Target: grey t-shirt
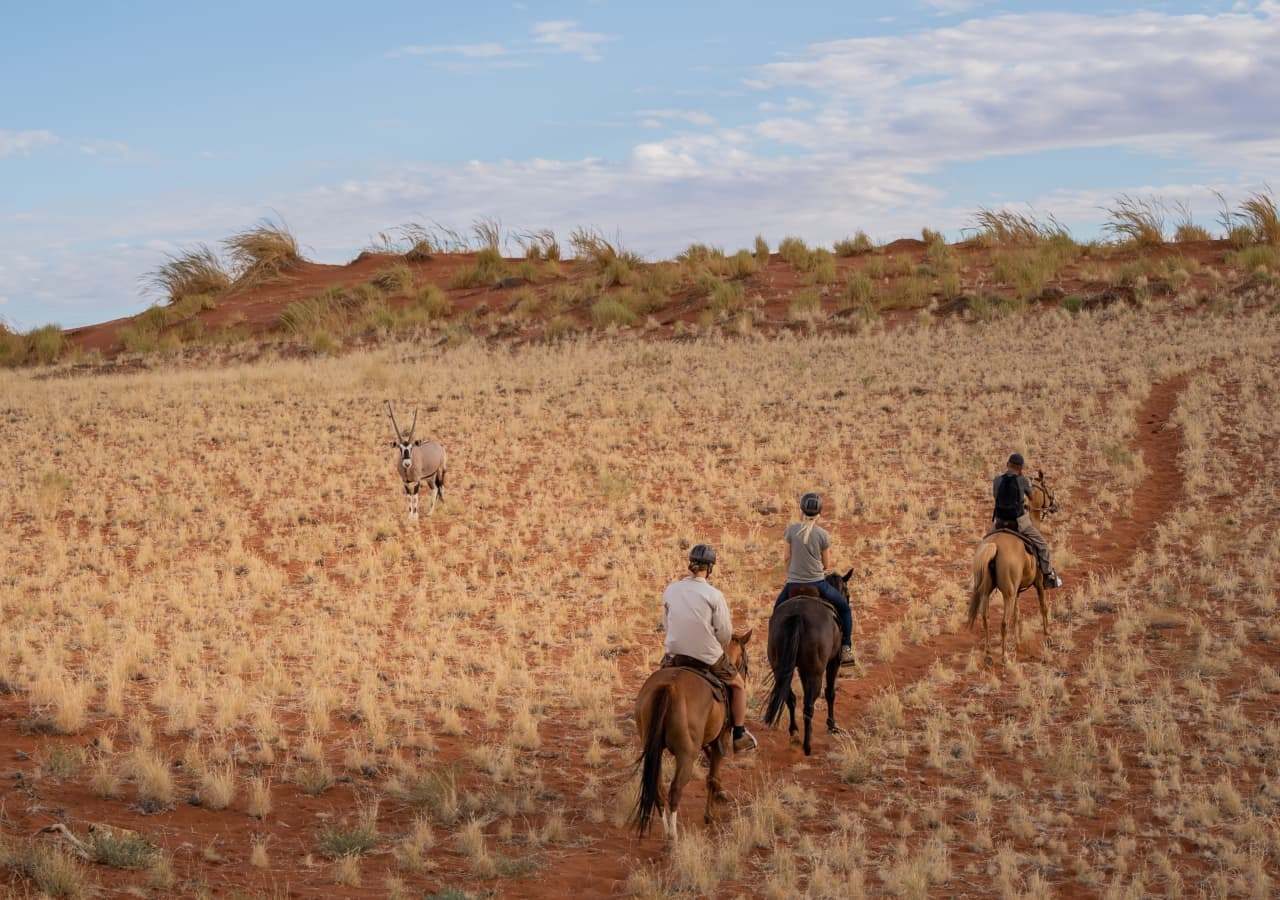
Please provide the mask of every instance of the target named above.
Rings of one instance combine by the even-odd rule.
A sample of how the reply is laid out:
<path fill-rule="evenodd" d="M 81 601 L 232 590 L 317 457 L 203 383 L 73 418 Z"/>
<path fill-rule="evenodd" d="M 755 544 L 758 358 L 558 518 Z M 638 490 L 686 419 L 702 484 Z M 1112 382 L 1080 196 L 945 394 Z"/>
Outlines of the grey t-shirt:
<path fill-rule="evenodd" d="M 825 574 L 820 554 L 830 546 L 830 536 L 825 530 L 815 524 L 806 542 L 802 537 L 805 526 L 801 521 L 788 525 L 784 533 L 784 539 L 791 547 L 791 556 L 787 574 L 787 582 L 809 584 L 823 580 Z"/>

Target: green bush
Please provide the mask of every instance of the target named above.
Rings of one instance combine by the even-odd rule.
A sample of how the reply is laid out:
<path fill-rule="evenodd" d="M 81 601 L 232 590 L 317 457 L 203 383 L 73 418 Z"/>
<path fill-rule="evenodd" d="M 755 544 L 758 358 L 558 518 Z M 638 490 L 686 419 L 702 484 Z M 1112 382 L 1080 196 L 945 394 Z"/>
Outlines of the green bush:
<path fill-rule="evenodd" d="M 457 289 L 494 286 L 505 276 L 506 270 L 505 261 L 496 249 L 487 247 L 477 252 L 474 264 L 457 272 L 450 283 L 450 287 Z"/>
<path fill-rule="evenodd" d="M 405 265 L 400 263 L 387 267 L 378 273 L 371 279 L 371 283 L 382 291 L 391 294 L 409 293 L 413 286 L 413 276 L 411 270 Z"/>
<path fill-rule="evenodd" d="M 778 253 L 781 258 L 798 271 L 806 271 L 809 265 L 810 252 L 805 242 L 800 237 L 788 236 L 781 241 L 778 248 Z"/>
<path fill-rule="evenodd" d="M 709 293 L 709 308 L 715 313 L 739 311 L 745 307 L 745 292 L 740 282 L 725 282 L 717 280 Z"/>
<path fill-rule="evenodd" d="M 625 302 L 614 296 L 603 296 L 592 305 L 590 313 L 593 323 L 600 327 L 614 325 L 626 327 L 635 324 L 639 317 Z"/>
<path fill-rule="evenodd" d="M 810 283 L 819 284 L 831 284 L 837 280 L 837 271 L 834 257 L 831 252 L 824 249 L 815 249 L 810 253 L 808 263 L 807 279 Z"/>
<path fill-rule="evenodd" d="M 908 276 L 899 279 L 892 284 L 884 294 L 880 306 L 886 309 L 915 309 L 927 305 L 930 298 L 930 285 L 927 279 L 916 276 Z"/>
<path fill-rule="evenodd" d="M 871 253 L 874 249 L 874 245 L 865 231 L 859 230 L 852 236 L 836 242 L 833 247 L 836 255 L 843 257 L 851 257 Z"/>
<path fill-rule="evenodd" d="M 815 289 L 810 288 L 802 291 L 797 294 L 789 306 L 789 317 L 793 320 L 811 319 L 821 312 L 822 306 L 820 293 Z"/>
<path fill-rule="evenodd" d="M 864 272 L 852 272 L 845 282 L 843 308 L 849 308 L 870 302 L 874 293 L 873 281 Z"/>
<path fill-rule="evenodd" d="M 57 361 L 64 349 L 65 341 L 62 329 L 56 325 L 50 324 L 33 329 L 27 333 L 30 359 L 39 364 L 50 364 Z"/>
<path fill-rule="evenodd" d="M 434 284 L 426 284 L 417 294 L 414 300 L 415 307 L 425 314 L 428 319 L 436 319 L 443 318 L 449 315 L 453 307 L 452 302 L 446 292 Z"/>
<path fill-rule="evenodd" d="M 754 246 L 754 255 L 759 265 L 764 266 L 768 265 L 770 258 L 770 249 L 766 240 L 761 234 L 755 237 Z"/>

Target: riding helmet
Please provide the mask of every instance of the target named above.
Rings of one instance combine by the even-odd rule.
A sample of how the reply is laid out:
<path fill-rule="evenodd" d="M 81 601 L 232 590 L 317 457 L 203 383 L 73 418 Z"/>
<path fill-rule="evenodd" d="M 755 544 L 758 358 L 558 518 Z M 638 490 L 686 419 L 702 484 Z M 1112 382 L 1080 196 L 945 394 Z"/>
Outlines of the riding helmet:
<path fill-rule="evenodd" d="M 1020 453 L 1016 452 L 1009 457 L 1007 465 L 1010 466 L 1023 466 L 1025 462 L 1023 457 Z"/>
<path fill-rule="evenodd" d="M 711 566 L 715 564 L 717 560 L 716 550 L 711 545 L 703 544 L 697 544 L 690 549 L 688 559 L 690 564 Z"/>
<path fill-rule="evenodd" d="M 819 494 L 814 492 L 810 492 L 803 495 L 800 500 L 800 507 L 803 514 L 807 516 L 816 516 L 822 511 L 822 500 Z"/>

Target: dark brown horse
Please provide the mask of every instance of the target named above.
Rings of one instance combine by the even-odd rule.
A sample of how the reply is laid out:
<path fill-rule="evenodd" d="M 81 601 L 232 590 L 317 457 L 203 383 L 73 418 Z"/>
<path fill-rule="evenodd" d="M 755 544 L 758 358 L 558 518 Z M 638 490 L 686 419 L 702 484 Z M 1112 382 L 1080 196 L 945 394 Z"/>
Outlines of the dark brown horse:
<path fill-rule="evenodd" d="M 793 592 L 792 597 L 776 607 L 769 622 L 768 657 L 773 674 L 773 685 L 767 702 L 764 720 L 769 727 L 776 725 L 785 703 L 790 715 L 789 733 L 794 741 L 798 731 L 795 713 L 795 696 L 792 686 L 793 676 L 798 670 L 803 691 L 803 711 L 804 723 L 803 746 L 805 755 L 811 755 L 811 729 L 816 701 L 825 674 L 825 695 L 827 710 L 827 726 L 829 733 L 839 733 L 834 714 L 837 675 L 840 669 L 841 631 L 831 607 L 818 596 L 816 589 L 801 588 Z M 849 581 L 853 572 L 851 568 L 844 576 L 834 573 L 827 575 L 827 581 L 847 599 Z"/>
<path fill-rule="evenodd" d="M 659 811 L 666 836 L 674 841 L 677 836 L 677 814 L 682 792 L 693 772 L 694 764 L 699 751 L 706 751 L 709 764 L 705 821 L 711 822 L 715 803 L 727 799 L 719 782 L 719 768 L 729 749 L 730 722 L 726 715 L 726 705 L 715 698 L 710 685 L 703 677 L 688 669 L 669 667 L 654 672 L 642 686 L 636 702 L 635 718 L 643 750 L 637 764 L 641 770 L 640 794 L 632 821 L 641 835 L 648 832 L 654 809 Z M 747 646 L 753 633 L 749 630 L 733 636 L 725 652 L 729 662 L 746 678 L 748 674 Z M 667 796 L 663 798 L 660 786 L 664 751 L 672 752 L 676 766 Z"/>

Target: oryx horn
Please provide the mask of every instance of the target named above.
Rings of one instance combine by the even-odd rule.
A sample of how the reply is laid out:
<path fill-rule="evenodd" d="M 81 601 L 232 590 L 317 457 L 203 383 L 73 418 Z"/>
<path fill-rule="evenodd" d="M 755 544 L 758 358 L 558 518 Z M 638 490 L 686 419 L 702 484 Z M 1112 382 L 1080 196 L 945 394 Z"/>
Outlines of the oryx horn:
<path fill-rule="evenodd" d="M 388 408 L 388 411 L 396 433 L 398 441 L 403 442 L 403 437 L 394 416 L 394 413 L 390 401 L 385 401 Z"/>

